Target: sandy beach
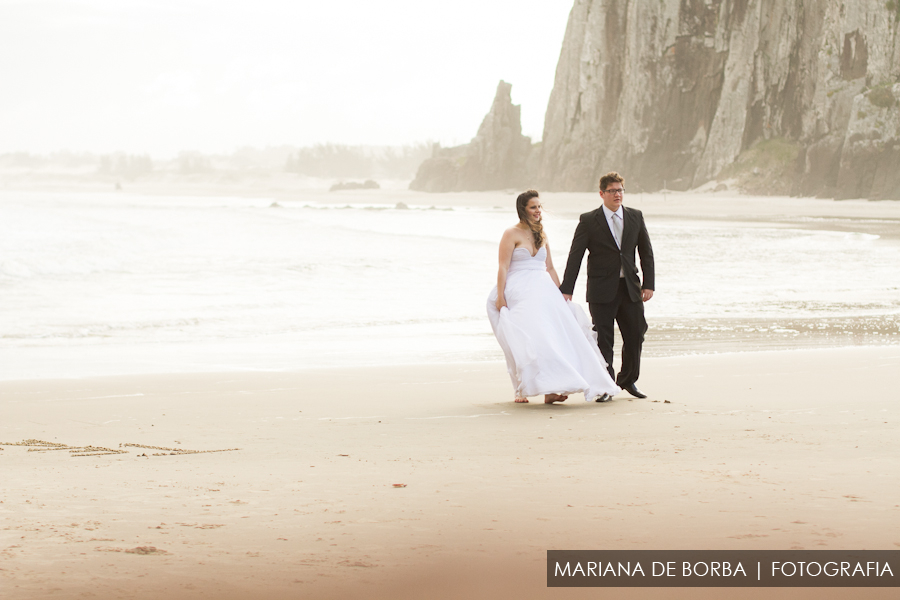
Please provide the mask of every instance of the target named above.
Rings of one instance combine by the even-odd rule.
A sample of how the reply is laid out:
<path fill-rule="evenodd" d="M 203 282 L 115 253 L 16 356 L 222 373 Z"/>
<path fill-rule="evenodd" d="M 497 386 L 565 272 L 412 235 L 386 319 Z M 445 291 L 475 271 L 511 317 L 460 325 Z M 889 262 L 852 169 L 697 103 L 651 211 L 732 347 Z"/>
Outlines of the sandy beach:
<path fill-rule="evenodd" d="M 642 383 L 650 398 L 634 401 L 624 393 L 608 404 L 584 403 L 579 395 L 560 405 L 513 405 L 503 364 L 491 363 L 266 373 L 171 375 L 0 383 L 3 536 L 0 566 L 4 598 L 388 598 L 696 598 L 698 590 L 546 589 L 544 572 L 547 549 L 895 549 L 900 546 L 900 481 L 894 444 L 898 436 L 896 385 L 900 348 L 876 347 L 656 358 L 648 360 Z M 729 597 L 840 598 L 846 590 L 728 590 Z M 895 598 L 893 589 L 854 590 L 854 597 Z M 699 593 L 721 598 L 719 589 Z"/>

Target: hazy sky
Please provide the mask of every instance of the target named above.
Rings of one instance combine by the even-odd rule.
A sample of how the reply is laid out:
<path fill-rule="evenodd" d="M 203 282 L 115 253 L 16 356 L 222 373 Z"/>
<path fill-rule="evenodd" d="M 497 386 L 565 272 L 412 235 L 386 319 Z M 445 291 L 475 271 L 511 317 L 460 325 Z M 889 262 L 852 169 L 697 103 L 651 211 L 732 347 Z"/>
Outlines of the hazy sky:
<path fill-rule="evenodd" d="M 469 141 L 489 108 L 499 79 L 513 83 L 513 102 L 522 105 L 523 133 L 540 140 L 546 106 L 572 0 L 455 0 L 451 3 L 419 0 L 0 0 L 0 152 L 69 150 L 147 152 L 163 157 L 184 149 L 226 153 L 242 146 L 305 145 L 327 141 L 351 144 L 398 144 L 429 140 L 452 144 Z"/>

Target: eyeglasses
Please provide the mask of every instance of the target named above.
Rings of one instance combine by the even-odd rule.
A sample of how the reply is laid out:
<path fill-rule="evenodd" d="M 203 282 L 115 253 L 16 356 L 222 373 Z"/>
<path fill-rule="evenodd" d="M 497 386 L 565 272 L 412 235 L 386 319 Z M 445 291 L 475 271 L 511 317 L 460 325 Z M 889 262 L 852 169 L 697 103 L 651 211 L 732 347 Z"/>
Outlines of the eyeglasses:
<path fill-rule="evenodd" d="M 625 189 L 623 188 L 618 188 L 616 189 L 610 189 L 604 190 L 606 194 L 607 193 L 614 195 L 620 194 L 624 195 Z"/>

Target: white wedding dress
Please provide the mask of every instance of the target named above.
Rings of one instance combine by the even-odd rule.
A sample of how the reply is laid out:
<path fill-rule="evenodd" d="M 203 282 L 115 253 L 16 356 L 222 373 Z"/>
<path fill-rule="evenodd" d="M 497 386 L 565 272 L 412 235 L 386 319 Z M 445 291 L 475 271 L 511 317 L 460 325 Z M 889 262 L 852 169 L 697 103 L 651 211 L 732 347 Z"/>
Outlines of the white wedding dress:
<path fill-rule="evenodd" d="M 498 311 L 496 307 L 497 291 L 496 285 L 488 297 L 487 311 L 495 335 L 505 354 L 508 369 L 517 397 L 535 396 L 554 393 L 561 394 L 583 393 L 587 402 L 605 394 L 613 395 L 621 391 L 609 376 L 605 361 L 600 353 L 591 323 L 584 311 L 576 303 L 565 300 L 546 270 L 546 247 L 542 247 L 533 257 L 526 248 L 520 247 L 514 250 L 509 268 L 505 290 L 507 306 Z"/>

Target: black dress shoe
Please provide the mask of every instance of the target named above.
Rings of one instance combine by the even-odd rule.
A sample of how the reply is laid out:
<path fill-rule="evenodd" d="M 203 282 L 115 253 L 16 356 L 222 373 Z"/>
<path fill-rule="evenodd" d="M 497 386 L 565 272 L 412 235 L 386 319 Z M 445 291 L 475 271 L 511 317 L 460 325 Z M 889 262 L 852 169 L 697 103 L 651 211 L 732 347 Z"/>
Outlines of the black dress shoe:
<path fill-rule="evenodd" d="M 637 398 L 647 398 L 647 395 L 642 392 L 638 389 L 634 383 L 626 385 L 620 385 L 621 388 L 633 396 Z"/>
<path fill-rule="evenodd" d="M 595 402 L 601 403 L 604 402 L 608 402 L 612 400 L 614 398 L 610 395 L 605 393 L 595 398 Z"/>

